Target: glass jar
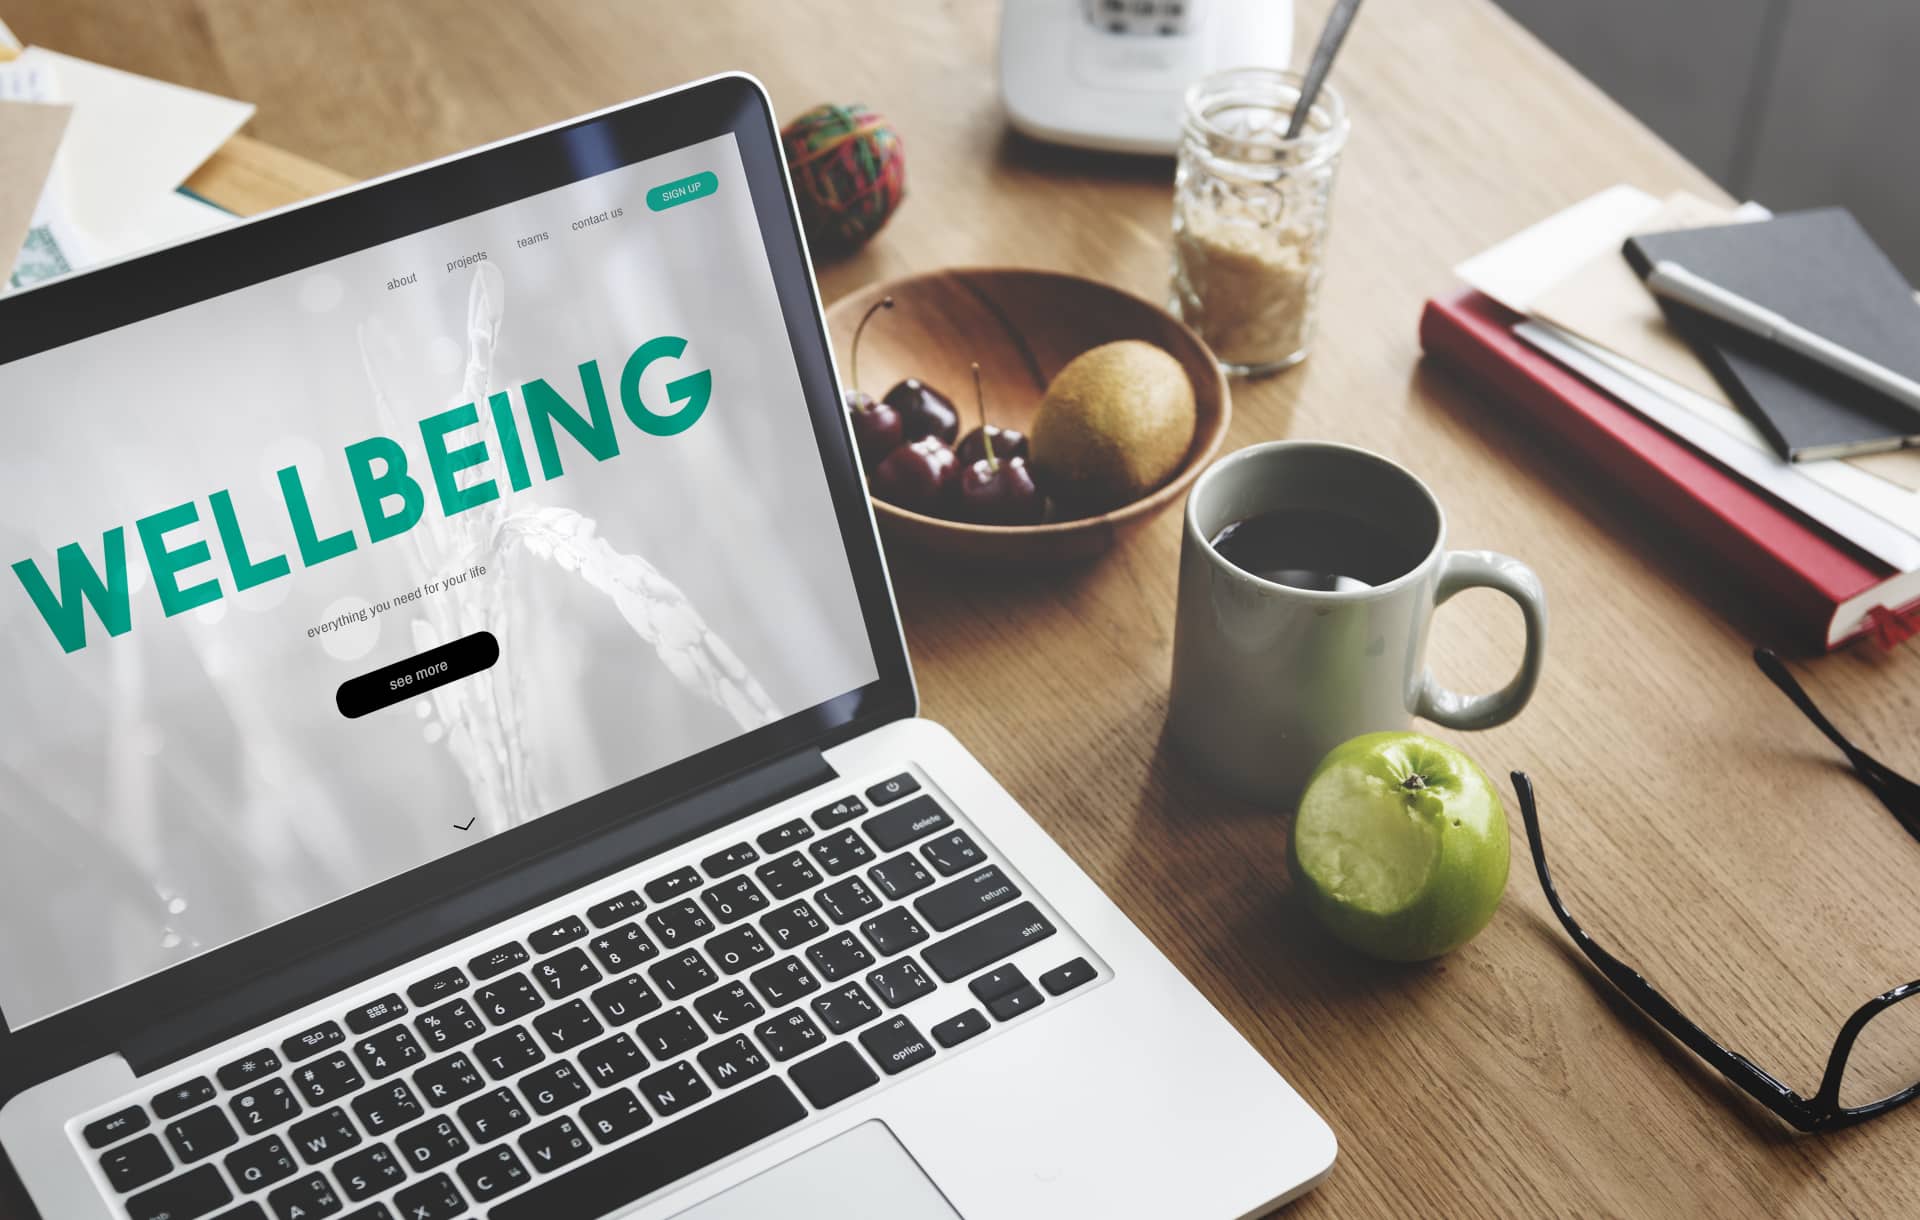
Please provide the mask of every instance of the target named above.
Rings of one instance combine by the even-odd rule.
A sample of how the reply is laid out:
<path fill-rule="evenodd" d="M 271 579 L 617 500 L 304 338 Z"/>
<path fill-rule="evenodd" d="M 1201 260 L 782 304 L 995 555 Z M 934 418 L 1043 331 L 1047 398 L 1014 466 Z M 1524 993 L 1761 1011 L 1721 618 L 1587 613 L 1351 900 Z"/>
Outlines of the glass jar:
<path fill-rule="evenodd" d="M 1291 367 L 1306 356 L 1312 336 L 1335 173 L 1350 128 L 1343 103 L 1331 87 L 1322 88 L 1298 137 L 1285 136 L 1303 82 L 1297 72 L 1243 67 L 1206 76 L 1189 88 L 1173 197 L 1173 310 L 1204 339 L 1229 374 L 1260 375 Z"/>

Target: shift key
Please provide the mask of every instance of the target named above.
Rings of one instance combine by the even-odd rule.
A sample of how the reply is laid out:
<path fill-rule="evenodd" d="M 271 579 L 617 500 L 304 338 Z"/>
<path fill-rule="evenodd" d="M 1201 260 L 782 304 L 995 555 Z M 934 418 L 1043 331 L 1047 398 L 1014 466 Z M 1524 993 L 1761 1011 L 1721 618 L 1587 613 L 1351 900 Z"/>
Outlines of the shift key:
<path fill-rule="evenodd" d="M 951 982 L 1004 959 L 1026 946 L 1053 935 L 1057 929 L 1031 902 L 1020 902 L 926 948 L 922 955 L 926 963 L 946 982 Z"/>
<path fill-rule="evenodd" d="M 946 931 L 979 915 L 1020 897 L 1020 890 L 994 865 L 987 865 L 966 876 L 926 893 L 914 902 L 923 919 L 936 931 Z"/>

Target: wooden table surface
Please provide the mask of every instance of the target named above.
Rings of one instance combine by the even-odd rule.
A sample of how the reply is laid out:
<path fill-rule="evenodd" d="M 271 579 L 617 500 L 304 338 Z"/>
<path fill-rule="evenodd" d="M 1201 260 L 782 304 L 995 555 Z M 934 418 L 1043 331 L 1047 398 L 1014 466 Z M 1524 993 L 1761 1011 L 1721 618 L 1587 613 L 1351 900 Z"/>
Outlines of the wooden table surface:
<path fill-rule="evenodd" d="M 1538 568 L 1554 615 L 1545 677 L 1529 711 L 1506 728 L 1453 738 L 1497 776 L 1517 766 L 1534 773 L 1564 896 L 1589 926 L 1723 1040 L 1809 1092 L 1842 1019 L 1866 997 L 1920 974 L 1920 851 L 1747 659 L 1760 627 L 1736 592 L 1716 589 L 1709 558 L 1672 542 L 1659 523 L 1419 358 L 1415 327 L 1422 300 L 1450 288 L 1453 262 L 1549 212 L 1618 181 L 1720 197 L 1709 181 L 1483 0 L 1379 0 L 1362 14 L 1336 76 L 1354 120 L 1337 196 L 1323 326 L 1308 363 L 1275 379 L 1236 386 L 1232 447 L 1278 437 L 1328 438 L 1371 446 L 1413 467 L 1444 500 L 1455 545 L 1506 550 Z M 1093 567 L 1006 580 L 945 573 L 896 555 L 899 596 L 928 716 L 948 724 L 1338 1131 L 1342 1155 L 1329 1180 L 1297 1208 L 1304 1215 L 1864 1215 L 1909 1209 L 1920 1186 L 1920 1108 L 1835 1136 L 1798 1138 L 1736 1095 L 1609 993 L 1552 923 L 1515 831 L 1515 866 L 1506 903 L 1484 935 L 1444 961 L 1407 968 L 1356 962 L 1311 928 L 1289 898 L 1285 814 L 1225 800 L 1187 772 L 1163 745 L 1179 531 L 1175 512 Z M 802 5 L 706 0 L 696 5 L 249 0 L 12 0 L 6 15 L 23 39 L 258 103 L 250 134 L 297 156 L 241 145 L 207 169 L 201 187 L 248 210 L 335 184 L 303 157 L 357 178 L 382 173 L 724 68 L 753 70 L 788 116 L 822 100 L 865 100 L 893 117 L 909 151 L 909 199 L 893 224 L 860 255 L 819 268 L 826 300 L 874 279 L 954 264 L 1022 264 L 1094 274 L 1154 300 L 1166 292 L 1170 168 L 1039 148 L 1009 136 L 995 94 L 993 9 L 972 3 Z M 1861 649 L 1795 666 L 1816 697 L 1867 746 L 1910 773 L 1920 771 L 1920 655 L 1912 644 L 1889 656 Z M 1519 616 L 1497 596 L 1477 592 L 1441 612 L 1430 651 L 1444 680 L 1482 690 L 1503 681 L 1518 653 Z M 1302 0 L 1301 44 L 1317 26 L 1324 0 Z M 1904 1051 L 1920 1067 L 1920 1032 Z"/>

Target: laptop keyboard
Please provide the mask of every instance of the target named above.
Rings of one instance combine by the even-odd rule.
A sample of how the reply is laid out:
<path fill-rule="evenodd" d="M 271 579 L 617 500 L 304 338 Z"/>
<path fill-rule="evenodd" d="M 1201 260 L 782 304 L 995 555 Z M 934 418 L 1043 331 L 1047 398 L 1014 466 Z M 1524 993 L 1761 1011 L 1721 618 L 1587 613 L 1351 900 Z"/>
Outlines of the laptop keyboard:
<path fill-rule="evenodd" d="M 694 864 L 663 872 L 451 965 L 437 959 L 415 979 L 121 1106 L 73 1124 L 107 1189 L 131 1220 L 448 1220 L 468 1216 L 523 1220 L 598 1216 L 644 1197 L 917 1067 L 1098 977 L 1099 971 L 967 825 L 905 772 L 800 816 L 778 816 Z M 1035 950 L 1038 986 L 1007 959 L 1045 942 L 1058 953 Z"/>

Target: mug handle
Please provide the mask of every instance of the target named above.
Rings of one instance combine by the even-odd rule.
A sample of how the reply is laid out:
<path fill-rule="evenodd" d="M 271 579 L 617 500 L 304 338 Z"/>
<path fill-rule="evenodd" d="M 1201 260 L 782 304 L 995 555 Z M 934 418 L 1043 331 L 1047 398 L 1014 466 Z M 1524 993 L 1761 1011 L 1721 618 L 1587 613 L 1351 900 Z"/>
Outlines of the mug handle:
<path fill-rule="evenodd" d="M 1523 612 L 1526 634 L 1524 655 L 1516 675 L 1500 691 L 1469 696 L 1438 685 L 1430 669 L 1423 676 L 1414 714 L 1450 728 L 1469 730 L 1490 728 L 1514 718 L 1530 699 L 1542 670 L 1547 626 L 1547 610 L 1544 590 L 1536 574 L 1519 560 L 1490 551 L 1459 551 L 1446 554 L 1435 590 L 1435 608 L 1463 590 L 1480 587 L 1495 589 L 1511 598 Z"/>

